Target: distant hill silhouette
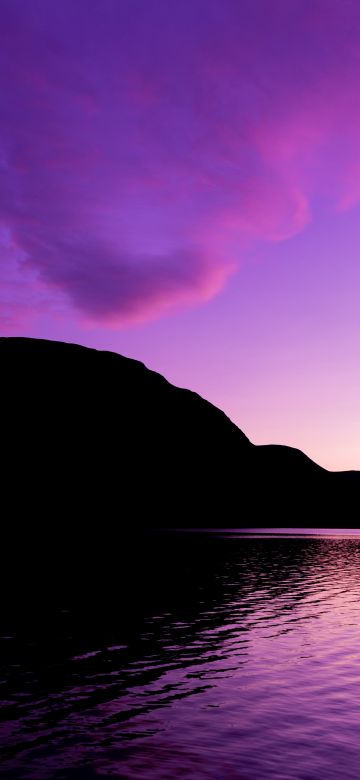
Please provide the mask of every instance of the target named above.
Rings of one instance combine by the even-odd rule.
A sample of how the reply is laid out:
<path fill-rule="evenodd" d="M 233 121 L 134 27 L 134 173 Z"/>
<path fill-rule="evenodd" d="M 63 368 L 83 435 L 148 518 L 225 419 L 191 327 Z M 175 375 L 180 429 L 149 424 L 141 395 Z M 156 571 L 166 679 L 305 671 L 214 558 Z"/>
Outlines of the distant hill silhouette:
<path fill-rule="evenodd" d="M 195 393 L 175 387 L 139 362 L 116 354 L 58 342 L 20 338 L 0 338 L 2 413 L 1 435 L 3 456 L 2 477 L 3 507 L 3 528 L 33 539 L 34 529 L 43 529 L 54 548 L 67 536 L 70 544 L 73 538 L 114 543 L 116 532 L 154 526 L 168 527 L 315 526 L 356 527 L 359 512 L 360 472 L 331 473 L 320 467 L 298 450 L 282 446 L 256 446 L 218 409 Z"/>

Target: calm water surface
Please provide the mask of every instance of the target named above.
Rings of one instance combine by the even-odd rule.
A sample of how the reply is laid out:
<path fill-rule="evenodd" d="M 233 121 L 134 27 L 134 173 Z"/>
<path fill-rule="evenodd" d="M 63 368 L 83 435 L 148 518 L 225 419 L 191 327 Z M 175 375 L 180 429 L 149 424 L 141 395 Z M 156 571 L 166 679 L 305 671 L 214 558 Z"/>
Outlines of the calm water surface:
<path fill-rule="evenodd" d="M 359 780 L 360 768 L 360 538 L 347 537 L 245 538 L 234 535 L 174 535 L 150 537 L 114 551 L 110 561 L 79 561 L 76 566 L 27 575 L 25 582 L 8 582 L 2 597 L 0 692 L 1 777 L 8 780 L 91 779 L 111 777 L 135 780 L 170 780 L 174 778 L 208 780 L 333 780 Z"/>

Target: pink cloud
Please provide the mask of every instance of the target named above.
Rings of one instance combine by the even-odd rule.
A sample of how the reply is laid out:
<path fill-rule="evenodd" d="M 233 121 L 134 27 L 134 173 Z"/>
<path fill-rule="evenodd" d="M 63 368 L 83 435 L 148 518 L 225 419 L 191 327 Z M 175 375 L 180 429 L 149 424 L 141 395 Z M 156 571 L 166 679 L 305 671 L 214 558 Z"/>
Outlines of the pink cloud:
<path fill-rule="evenodd" d="M 233 269 L 224 263 L 218 266 L 186 250 L 180 250 L 169 255 L 146 257 L 120 254 L 118 248 L 104 244 L 96 244 L 92 237 L 89 243 L 59 244 L 53 247 L 53 256 L 51 265 L 48 246 L 33 248 L 37 258 L 37 268 L 41 269 L 41 279 L 54 288 L 67 291 L 71 301 L 78 310 L 84 313 L 88 321 L 100 321 L 111 326 L 151 319 L 161 311 L 198 300 L 207 300 L 220 290 Z"/>
<path fill-rule="evenodd" d="M 255 2 L 184 2 L 175 7 L 162 0 L 153 7 L 139 0 L 99 5 L 65 0 L 59 7 L 41 0 L 32 3 L 3 0 L 1 29 L 2 115 L 0 126 L 0 221 L 17 250 L 0 245 L 3 284 L 2 317 L 7 327 L 49 306 L 69 307 L 87 320 L 116 325 L 157 316 L 176 307 L 204 301 L 222 289 L 253 241 L 283 241 L 302 230 L 311 219 L 312 201 L 319 195 L 330 193 L 334 208 L 346 208 L 359 200 L 360 118 L 358 87 L 360 73 L 356 34 L 360 21 L 360 10 L 354 1 L 341 6 L 335 0 Z"/>

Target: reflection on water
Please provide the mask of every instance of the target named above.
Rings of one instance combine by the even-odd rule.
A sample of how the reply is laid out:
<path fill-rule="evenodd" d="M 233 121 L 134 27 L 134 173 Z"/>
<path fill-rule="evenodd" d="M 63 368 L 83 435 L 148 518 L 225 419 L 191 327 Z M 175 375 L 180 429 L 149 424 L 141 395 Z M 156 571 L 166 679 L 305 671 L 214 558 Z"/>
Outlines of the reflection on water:
<path fill-rule="evenodd" d="M 177 534 L 153 536 L 112 556 L 111 565 L 78 566 L 77 571 L 48 574 L 28 583 L 24 589 L 8 587 L 2 610 L 0 688 L 2 692 L 0 715 L 2 754 L 0 775 L 9 780 L 62 778 L 80 780 L 110 777 L 153 780 L 177 778 L 208 780 L 305 780 L 341 778 L 358 780 L 360 759 L 360 538 L 252 538 Z"/>

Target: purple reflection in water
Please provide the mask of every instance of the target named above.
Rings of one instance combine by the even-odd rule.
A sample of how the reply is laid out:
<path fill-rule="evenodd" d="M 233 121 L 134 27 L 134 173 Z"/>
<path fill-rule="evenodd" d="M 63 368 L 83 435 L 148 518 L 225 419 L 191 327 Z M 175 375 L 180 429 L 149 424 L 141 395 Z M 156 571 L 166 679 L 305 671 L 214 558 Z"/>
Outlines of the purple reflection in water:
<path fill-rule="evenodd" d="M 173 535 L 165 540 L 147 540 L 145 549 L 130 550 L 127 572 L 117 572 L 101 586 L 101 578 L 82 579 L 83 591 L 80 599 L 72 589 L 53 596 L 52 609 L 40 598 L 30 612 L 14 603 L 6 613 L 1 642 L 3 703 L 1 711 L 4 749 L 1 777 L 37 780 L 109 777 L 154 780 L 181 778 L 257 780 L 357 779 L 360 754 L 358 735 L 360 712 L 360 539 L 339 537 L 251 538 L 226 539 L 213 536 Z"/>

